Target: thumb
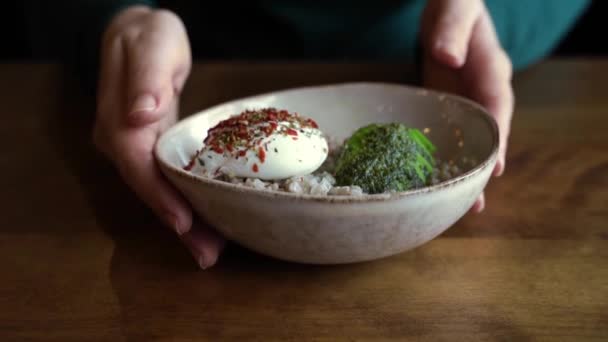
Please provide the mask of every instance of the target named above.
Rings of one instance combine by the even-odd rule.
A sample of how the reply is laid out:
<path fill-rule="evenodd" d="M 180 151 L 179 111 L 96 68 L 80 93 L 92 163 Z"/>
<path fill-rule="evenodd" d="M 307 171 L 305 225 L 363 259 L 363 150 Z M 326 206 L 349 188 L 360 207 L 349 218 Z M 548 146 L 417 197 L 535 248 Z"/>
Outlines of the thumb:
<path fill-rule="evenodd" d="M 128 84 L 126 118 L 129 125 L 134 126 L 144 126 L 158 121 L 172 109 L 172 104 L 176 99 L 188 75 L 190 68 L 190 61 L 189 50 L 180 52 L 171 42 L 163 42 L 156 39 L 147 39 L 143 37 L 127 51 L 127 70 Z"/>

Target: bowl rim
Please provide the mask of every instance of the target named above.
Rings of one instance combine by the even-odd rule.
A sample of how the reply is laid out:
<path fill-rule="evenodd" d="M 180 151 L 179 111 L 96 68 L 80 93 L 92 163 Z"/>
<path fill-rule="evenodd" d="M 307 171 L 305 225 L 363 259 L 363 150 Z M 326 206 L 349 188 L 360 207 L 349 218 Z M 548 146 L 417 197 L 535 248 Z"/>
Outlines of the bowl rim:
<path fill-rule="evenodd" d="M 174 175 L 207 186 L 237 193 L 256 195 L 267 198 L 275 198 L 289 200 L 300 200 L 329 203 L 370 202 L 394 200 L 421 195 L 427 193 L 446 189 L 454 186 L 476 175 L 495 163 L 499 147 L 499 130 L 495 120 L 486 109 L 479 104 L 469 99 L 455 94 L 433 90 L 426 88 L 396 83 L 384 82 L 341 82 L 335 83 L 298 87 L 293 87 L 229 100 L 200 110 L 179 121 L 160 135 L 154 147 L 154 155 L 157 163 L 161 169 Z M 176 166 L 161 157 L 160 146 L 171 136 L 195 119 L 209 111 L 234 102 L 248 101 L 267 96 L 299 91 L 347 87 L 354 86 L 372 86 L 395 87 L 415 93 L 420 96 L 433 96 L 444 99 L 449 98 L 477 109 L 474 113 L 482 118 L 490 127 L 493 139 L 491 153 L 474 167 L 461 175 L 436 184 L 406 191 L 375 194 L 353 195 L 322 195 L 300 194 L 264 189 L 257 189 L 197 175 Z"/>

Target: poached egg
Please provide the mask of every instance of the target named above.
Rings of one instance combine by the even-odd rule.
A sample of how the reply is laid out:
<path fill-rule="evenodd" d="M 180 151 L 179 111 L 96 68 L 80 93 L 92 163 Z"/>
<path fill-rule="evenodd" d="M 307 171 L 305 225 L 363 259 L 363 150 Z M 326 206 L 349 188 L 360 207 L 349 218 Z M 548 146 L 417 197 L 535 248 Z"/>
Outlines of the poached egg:
<path fill-rule="evenodd" d="M 264 180 L 279 180 L 311 173 L 320 167 L 327 157 L 328 153 L 328 143 L 314 120 L 302 117 L 297 114 L 273 108 L 268 108 L 257 110 L 247 110 L 239 115 L 220 122 L 208 131 L 208 135 L 205 139 L 203 149 L 198 152 L 188 167 L 195 167 L 208 177 L 216 177 L 220 175 L 225 175 L 229 177 L 258 178 Z"/>

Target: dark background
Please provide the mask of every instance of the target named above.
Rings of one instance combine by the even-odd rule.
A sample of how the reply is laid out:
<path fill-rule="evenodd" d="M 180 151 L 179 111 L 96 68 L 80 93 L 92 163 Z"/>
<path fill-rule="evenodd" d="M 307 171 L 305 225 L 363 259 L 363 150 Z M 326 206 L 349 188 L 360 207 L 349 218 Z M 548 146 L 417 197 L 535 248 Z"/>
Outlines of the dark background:
<path fill-rule="evenodd" d="M 603 20 L 608 17 L 608 1 L 602 0 L 595 0 L 574 28 L 554 52 L 555 56 L 608 56 L 608 43 L 603 37 Z M 25 16 L 19 3 L 14 1 L 3 1 L 0 7 L 0 61 L 38 60 L 42 58 L 32 52 L 28 39 L 27 30 L 25 26 Z"/>

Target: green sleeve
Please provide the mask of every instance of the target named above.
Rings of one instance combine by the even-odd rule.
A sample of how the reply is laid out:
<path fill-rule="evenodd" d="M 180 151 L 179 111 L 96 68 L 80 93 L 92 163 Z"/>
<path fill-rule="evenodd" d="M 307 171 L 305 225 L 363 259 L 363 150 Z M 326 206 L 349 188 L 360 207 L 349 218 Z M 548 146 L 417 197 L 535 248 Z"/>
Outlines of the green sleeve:
<path fill-rule="evenodd" d="M 590 4 L 591 0 L 485 0 L 486 4 L 493 20 L 501 43 L 511 59 L 515 69 L 521 69 L 549 55 L 574 25 Z M 406 1 L 381 23 L 371 30 L 369 35 L 360 39 L 360 51 L 381 51 L 387 59 L 397 57 L 410 62 L 414 62 L 414 57 L 419 56 L 419 29 L 425 1 L 421 0 Z"/>
<path fill-rule="evenodd" d="M 524 1 L 486 0 L 486 4 L 492 17 L 502 45 L 510 57 L 515 69 L 521 69 L 549 55 L 573 26 L 589 4 L 590 0 L 540 0 Z"/>
<path fill-rule="evenodd" d="M 293 26 L 303 39 L 303 45 L 312 56 L 333 57 L 325 51 L 334 51 L 358 58 L 407 61 L 412 63 L 420 55 L 419 33 L 422 14 L 426 4 L 425 0 L 379 1 L 374 2 L 353 0 L 346 2 L 336 1 L 311 4 L 295 1 L 279 1 L 265 0 L 264 3 L 269 11 Z M 521 69 L 549 55 L 589 5 L 590 0 L 484 0 L 495 24 L 501 43 L 510 57 L 516 69 Z M 377 19 L 367 20 L 365 16 Z"/>

